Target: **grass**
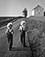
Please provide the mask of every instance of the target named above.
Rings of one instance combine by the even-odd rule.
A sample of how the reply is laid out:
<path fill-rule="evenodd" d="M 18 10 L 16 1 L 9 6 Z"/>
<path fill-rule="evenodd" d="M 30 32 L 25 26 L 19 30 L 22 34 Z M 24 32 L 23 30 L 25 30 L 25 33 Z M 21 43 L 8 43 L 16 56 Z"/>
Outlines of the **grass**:
<path fill-rule="evenodd" d="M 19 32 L 19 24 L 23 19 L 19 19 L 13 23 L 13 29 L 14 29 L 14 38 L 13 38 L 13 46 L 14 48 L 12 49 L 12 51 L 8 51 L 8 42 L 7 42 L 7 39 L 5 33 L 6 28 L 5 29 L 2 29 L 0 30 L 0 57 L 30 57 L 31 56 L 31 51 L 30 48 L 25 48 L 22 45 L 20 41 L 20 32 Z M 35 28 L 38 29 L 41 32 L 44 30 L 45 31 L 44 27 L 45 28 L 45 22 L 42 22 L 42 21 L 35 21 L 35 20 L 30 20 L 30 19 L 27 19 L 27 27 L 28 27 L 27 33 L 28 31 L 31 31 L 32 32 L 32 36 L 30 37 L 30 33 L 29 36 L 30 38 L 29 39 L 32 39 L 33 40 L 33 38 L 32 37 L 34 37 L 36 35 L 37 31 L 36 32 L 33 29 L 35 29 Z M 42 48 L 42 50 L 44 50 L 44 53 L 45 53 L 45 50 L 44 49 L 45 49 L 45 35 L 43 36 L 43 38 L 40 38 L 41 39 L 40 42 L 42 43 L 43 46 L 44 46 L 44 49 L 42 48 L 42 45 L 41 48 Z M 36 54 L 37 52 L 35 53 Z M 22 47 L 20 48 L 20 47 Z M 37 37 L 37 36 L 36 37 Z M 27 38 L 28 39 L 28 38 Z M 35 38 L 36 39 L 36 38 Z M 39 39 L 39 38 L 38 38 Z M 27 41 L 27 40 L 26 41 Z M 28 43 L 28 42 L 27 42 Z M 43 44 L 44 44 L 44 45 Z M 35 45 L 34 45 L 35 46 Z M 39 51 L 40 52 L 40 51 Z M 44 56 L 45 56 L 45 55 Z"/>
<path fill-rule="evenodd" d="M 44 53 L 45 55 L 45 21 L 43 21 L 39 20 L 41 21 L 37 20 L 31 19 L 33 20 L 28 19 L 27 22 L 28 20 L 27 24 L 28 30 L 28 36 L 29 44 L 32 49 L 32 50 L 34 53 L 34 57 L 45 57 Z"/>
<path fill-rule="evenodd" d="M 7 25 L 7 23 L 16 21 L 16 19 L 8 18 L 6 19 L 4 19 L 0 20 L 0 27 Z"/>
<path fill-rule="evenodd" d="M 23 47 L 20 41 L 20 37 L 19 39 L 20 35 L 19 30 L 18 31 L 19 27 L 18 29 L 19 23 L 23 20 L 16 20 L 18 21 L 14 22 L 13 26 L 14 25 L 13 27 L 14 31 L 15 35 L 14 33 L 13 43 L 13 47 L 14 47 L 12 51 L 8 51 L 8 44 L 7 39 L 5 33 L 6 27 L 5 29 L 1 29 L 0 32 L 0 57 L 30 57 L 30 49 L 28 49 L 22 48 Z M 16 47 L 16 48 L 15 49 L 15 47 Z M 16 49 L 17 49 L 17 50 L 16 51 Z M 20 47 L 21 47 L 21 48 L 20 48 Z"/>

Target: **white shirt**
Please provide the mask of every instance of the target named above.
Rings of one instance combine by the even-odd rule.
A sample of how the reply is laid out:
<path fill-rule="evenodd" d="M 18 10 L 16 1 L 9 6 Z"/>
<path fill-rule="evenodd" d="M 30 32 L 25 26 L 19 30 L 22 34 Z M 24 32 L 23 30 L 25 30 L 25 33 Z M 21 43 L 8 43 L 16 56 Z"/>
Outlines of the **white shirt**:
<path fill-rule="evenodd" d="M 13 33 L 13 29 L 8 29 L 7 29 L 5 33 L 5 35 L 8 31 L 9 30 L 9 33 L 10 31 L 12 35 L 14 32 Z"/>
<path fill-rule="evenodd" d="M 25 27 L 23 25 L 19 27 L 19 30 L 22 31 L 22 27 L 24 31 L 25 29 Z"/>

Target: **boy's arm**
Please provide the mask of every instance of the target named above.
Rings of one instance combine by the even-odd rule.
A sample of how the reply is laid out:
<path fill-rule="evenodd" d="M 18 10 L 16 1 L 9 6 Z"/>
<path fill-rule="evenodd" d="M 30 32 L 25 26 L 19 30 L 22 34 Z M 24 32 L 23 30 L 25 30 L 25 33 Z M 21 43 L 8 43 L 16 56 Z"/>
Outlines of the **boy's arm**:
<path fill-rule="evenodd" d="M 20 26 L 19 29 L 20 33 L 22 30 L 22 26 Z"/>
<path fill-rule="evenodd" d="M 8 32 L 8 28 L 5 32 L 6 35 Z"/>
<path fill-rule="evenodd" d="M 11 33 L 14 34 L 14 30 L 12 29 Z"/>

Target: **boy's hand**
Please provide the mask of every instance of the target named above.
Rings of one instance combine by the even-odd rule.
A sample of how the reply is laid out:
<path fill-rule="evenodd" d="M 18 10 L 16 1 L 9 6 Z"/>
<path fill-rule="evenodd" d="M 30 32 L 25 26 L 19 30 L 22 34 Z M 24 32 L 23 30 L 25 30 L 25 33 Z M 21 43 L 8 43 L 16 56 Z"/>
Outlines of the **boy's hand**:
<path fill-rule="evenodd" d="M 14 31 L 12 30 L 8 30 L 13 34 L 14 34 Z"/>
<path fill-rule="evenodd" d="M 10 33 L 15 34 L 13 32 Z"/>

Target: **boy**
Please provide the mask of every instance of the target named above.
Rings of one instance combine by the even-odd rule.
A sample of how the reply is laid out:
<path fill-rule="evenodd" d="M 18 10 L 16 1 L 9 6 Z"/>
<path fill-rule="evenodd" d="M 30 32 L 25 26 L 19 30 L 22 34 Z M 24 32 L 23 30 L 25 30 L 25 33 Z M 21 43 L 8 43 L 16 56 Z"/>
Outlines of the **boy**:
<path fill-rule="evenodd" d="M 21 42 L 25 48 L 25 31 L 26 25 L 26 21 L 22 21 L 20 24 L 19 30 L 21 33 Z"/>
<path fill-rule="evenodd" d="M 9 50 L 13 49 L 12 48 L 13 40 L 13 32 L 14 34 L 12 27 L 13 26 L 11 22 L 7 24 L 7 28 L 6 33 L 9 45 Z"/>

